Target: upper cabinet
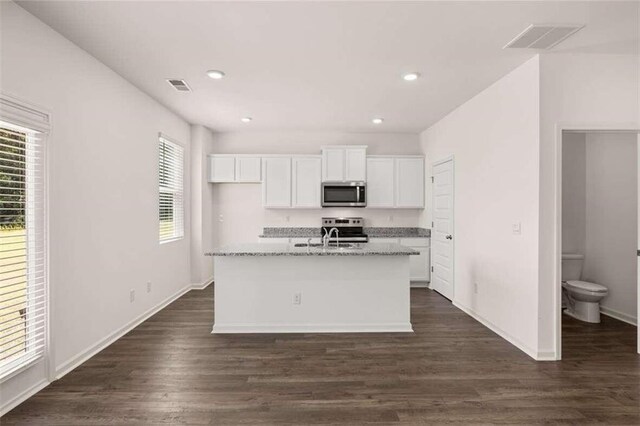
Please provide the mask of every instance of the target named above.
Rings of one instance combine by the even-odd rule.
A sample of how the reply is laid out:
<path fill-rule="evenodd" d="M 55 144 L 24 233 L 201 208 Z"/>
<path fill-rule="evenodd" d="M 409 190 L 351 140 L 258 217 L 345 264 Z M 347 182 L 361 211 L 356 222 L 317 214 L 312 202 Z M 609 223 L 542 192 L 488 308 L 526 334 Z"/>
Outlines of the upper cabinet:
<path fill-rule="evenodd" d="M 395 176 L 394 161 L 394 157 L 369 157 L 367 160 L 367 207 L 380 208 L 394 208 L 394 197 L 395 191 L 394 182 Z"/>
<path fill-rule="evenodd" d="M 236 182 L 261 182 L 261 157 L 236 157 Z"/>
<path fill-rule="evenodd" d="M 420 156 L 369 156 L 367 160 L 367 194 L 368 198 L 367 207 L 376 208 L 424 208 L 424 157 Z"/>
<path fill-rule="evenodd" d="M 292 187 L 291 162 L 291 157 L 266 157 L 262 159 L 262 195 L 263 207 L 270 208 L 287 208 L 291 207 L 291 191 Z"/>
<path fill-rule="evenodd" d="M 397 157 L 395 160 L 395 207 L 400 208 L 424 208 L 424 188 L 425 183 L 424 170 L 424 157 Z"/>
<path fill-rule="evenodd" d="M 366 146 L 328 146 L 322 148 L 322 181 L 332 181 L 336 182 L 349 181 L 366 181 Z"/>
<path fill-rule="evenodd" d="M 224 154 L 208 156 L 209 163 L 208 182 L 262 182 L 263 208 L 321 208 L 321 182 L 347 182 L 352 181 L 367 182 L 367 208 L 424 208 L 425 173 L 424 156 L 414 155 L 366 156 L 366 146 L 352 146 L 327 146 L 322 148 L 322 155 L 270 155 Z"/>
<path fill-rule="evenodd" d="M 301 208 L 321 208 L 321 160 L 320 156 L 301 156 L 292 158 L 292 207 Z"/>
<path fill-rule="evenodd" d="M 208 158 L 209 160 L 209 182 L 235 182 L 235 156 L 210 155 Z"/>
<path fill-rule="evenodd" d="M 261 180 L 261 158 L 258 156 L 234 155 L 209 155 L 209 182 L 219 183 L 230 182 L 250 182 L 259 183 Z"/>
<path fill-rule="evenodd" d="M 367 176 L 366 171 L 366 147 L 359 147 L 355 148 L 345 148 L 345 181 L 366 181 Z"/>

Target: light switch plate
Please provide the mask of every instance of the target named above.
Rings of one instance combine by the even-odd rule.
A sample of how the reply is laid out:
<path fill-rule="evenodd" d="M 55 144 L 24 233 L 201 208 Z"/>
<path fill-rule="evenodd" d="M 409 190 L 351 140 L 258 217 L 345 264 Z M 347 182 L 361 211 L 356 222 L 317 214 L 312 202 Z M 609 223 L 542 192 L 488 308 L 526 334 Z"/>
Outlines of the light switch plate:
<path fill-rule="evenodd" d="M 516 222 L 512 224 L 512 233 L 515 235 L 520 235 L 522 230 L 521 229 L 521 224 L 520 222 Z"/>

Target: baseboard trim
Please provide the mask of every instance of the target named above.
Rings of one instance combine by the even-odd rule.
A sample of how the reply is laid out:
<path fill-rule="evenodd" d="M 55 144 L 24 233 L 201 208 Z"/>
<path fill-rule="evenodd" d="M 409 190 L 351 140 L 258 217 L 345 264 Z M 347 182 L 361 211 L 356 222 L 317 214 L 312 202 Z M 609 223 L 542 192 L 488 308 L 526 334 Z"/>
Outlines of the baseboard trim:
<path fill-rule="evenodd" d="M 507 341 L 522 351 L 536 361 L 544 361 L 555 360 L 555 353 L 552 358 L 548 358 L 548 352 L 541 353 L 529 347 L 518 339 L 503 330 L 471 309 L 464 306 L 458 302 L 454 301 L 451 303 L 458 308 Z"/>
<path fill-rule="evenodd" d="M 214 279 L 213 275 L 201 283 L 192 283 L 191 288 L 195 290 L 203 290 L 213 283 Z"/>
<path fill-rule="evenodd" d="M 78 355 L 60 365 L 56 370 L 55 375 L 55 381 L 61 378 L 119 339 L 127 333 L 170 304 L 188 292 L 193 289 L 192 285 L 188 285 L 165 299 L 157 305 L 151 308 L 111 334 L 107 336 Z"/>
<path fill-rule="evenodd" d="M 384 333 L 389 332 L 412 333 L 413 331 L 411 323 L 390 323 L 386 324 L 309 324 L 305 325 L 285 324 L 232 324 L 214 325 L 212 334 L 235 334 L 258 333 Z"/>
<path fill-rule="evenodd" d="M 605 307 L 601 305 L 600 308 L 600 313 L 610 317 L 632 325 L 637 326 L 638 325 L 636 317 Z"/>
<path fill-rule="evenodd" d="M 43 379 L 43 380 L 35 384 L 21 393 L 5 403 L 0 407 L 0 417 L 6 414 L 14 408 L 50 384 L 51 382 Z"/>

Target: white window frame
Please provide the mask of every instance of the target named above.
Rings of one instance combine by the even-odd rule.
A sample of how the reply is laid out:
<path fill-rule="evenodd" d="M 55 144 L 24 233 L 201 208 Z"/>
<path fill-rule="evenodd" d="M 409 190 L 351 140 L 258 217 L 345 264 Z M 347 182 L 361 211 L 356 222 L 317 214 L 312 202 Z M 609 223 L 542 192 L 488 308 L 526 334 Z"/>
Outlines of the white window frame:
<path fill-rule="evenodd" d="M 158 139 L 158 230 L 159 244 L 164 244 L 183 239 L 185 234 L 185 161 L 185 149 L 183 145 L 159 132 Z M 171 146 L 177 150 L 180 169 L 178 171 L 180 175 L 177 182 L 170 187 L 161 188 L 160 183 L 160 153 L 163 143 Z M 173 193 L 173 211 L 172 215 L 174 228 L 177 228 L 171 236 L 163 237 L 161 233 L 161 214 L 162 204 L 161 194 L 164 192 Z"/>
<path fill-rule="evenodd" d="M 52 340 L 50 323 L 51 300 L 50 295 L 49 272 L 49 167 L 48 151 L 50 142 L 48 137 L 51 131 L 51 114 L 43 108 L 6 94 L 0 92 L 0 121 L 1 121 L 39 133 L 42 149 L 42 194 L 40 200 L 42 204 L 42 233 L 44 254 L 42 259 L 44 263 L 42 271 L 43 275 L 44 303 L 43 307 L 44 331 L 43 349 L 41 353 L 15 360 L 10 363 L 0 371 L 0 384 L 26 370 L 44 359 L 47 376 L 51 381 L 54 369 L 50 355 L 52 351 Z"/>

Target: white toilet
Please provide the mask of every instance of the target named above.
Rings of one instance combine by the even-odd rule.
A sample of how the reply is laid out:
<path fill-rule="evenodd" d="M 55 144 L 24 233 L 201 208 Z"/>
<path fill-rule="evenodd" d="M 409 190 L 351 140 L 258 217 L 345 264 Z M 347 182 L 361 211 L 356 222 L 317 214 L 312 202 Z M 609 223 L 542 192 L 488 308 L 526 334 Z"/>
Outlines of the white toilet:
<path fill-rule="evenodd" d="M 564 310 L 565 313 L 579 320 L 591 323 L 600 323 L 600 309 L 599 302 L 608 295 L 608 290 L 605 286 L 598 284 L 580 280 L 584 261 L 584 256 L 580 254 L 562 254 L 562 286 L 566 290 L 569 299 L 567 309 Z"/>

